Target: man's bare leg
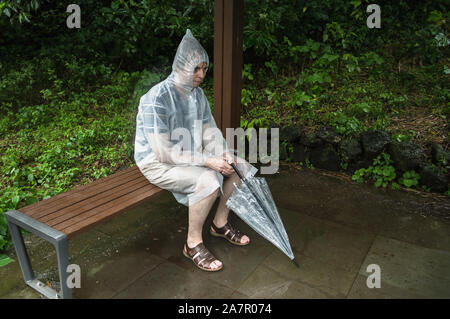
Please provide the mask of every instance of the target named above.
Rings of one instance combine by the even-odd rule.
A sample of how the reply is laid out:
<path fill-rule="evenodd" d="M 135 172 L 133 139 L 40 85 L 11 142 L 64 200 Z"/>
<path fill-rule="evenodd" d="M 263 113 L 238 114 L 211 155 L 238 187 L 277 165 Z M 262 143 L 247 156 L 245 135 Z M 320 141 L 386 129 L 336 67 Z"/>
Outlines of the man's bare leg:
<path fill-rule="evenodd" d="M 228 221 L 229 210 L 226 206 L 226 202 L 231 195 L 234 189 L 233 182 L 240 186 L 241 181 L 237 174 L 233 172 L 233 174 L 226 178 L 223 185 L 223 191 L 224 195 L 220 197 L 220 201 L 214 218 L 213 223 L 219 228 L 223 227 Z M 244 244 L 248 243 L 250 241 L 248 236 L 244 235 L 241 239 L 241 243 Z"/>
<path fill-rule="evenodd" d="M 189 219 L 188 232 L 187 243 L 190 248 L 196 247 L 199 243 L 203 242 L 202 237 L 202 229 L 205 221 L 209 213 L 212 206 L 216 200 L 219 189 L 218 189 L 207 197 L 193 205 L 189 206 Z M 211 263 L 210 267 L 213 269 L 220 267 L 223 264 L 218 260 L 216 260 Z"/>

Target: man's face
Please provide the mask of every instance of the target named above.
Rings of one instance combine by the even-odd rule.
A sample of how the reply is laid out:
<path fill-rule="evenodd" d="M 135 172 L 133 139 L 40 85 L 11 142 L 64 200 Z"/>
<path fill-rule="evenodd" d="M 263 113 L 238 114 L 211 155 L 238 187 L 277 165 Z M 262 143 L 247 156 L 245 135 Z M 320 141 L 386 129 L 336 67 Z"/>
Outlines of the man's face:
<path fill-rule="evenodd" d="M 205 77 L 207 70 L 207 63 L 203 62 L 199 64 L 198 64 L 195 69 L 194 72 L 193 83 L 193 87 L 196 88 L 202 83 Z"/>

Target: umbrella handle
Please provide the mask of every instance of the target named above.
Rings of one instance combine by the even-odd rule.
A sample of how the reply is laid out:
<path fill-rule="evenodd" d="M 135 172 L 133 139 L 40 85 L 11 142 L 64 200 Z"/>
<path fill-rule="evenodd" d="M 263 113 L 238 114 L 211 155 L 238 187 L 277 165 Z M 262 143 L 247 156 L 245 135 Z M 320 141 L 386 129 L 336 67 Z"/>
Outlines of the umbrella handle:
<path fill-rule="evenodd" d="M 234 163 L 231 163 L 231 165 L 241 180 L 245 180 L 244 179 L 242 176 Z"/>

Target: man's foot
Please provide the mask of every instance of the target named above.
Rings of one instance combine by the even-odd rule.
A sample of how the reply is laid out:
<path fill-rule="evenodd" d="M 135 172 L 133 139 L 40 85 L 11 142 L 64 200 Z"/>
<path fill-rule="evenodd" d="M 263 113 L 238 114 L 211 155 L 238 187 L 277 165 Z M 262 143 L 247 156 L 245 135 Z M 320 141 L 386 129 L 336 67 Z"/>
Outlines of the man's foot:
<path fill-rule="evenodd" d="M 210 229 L 210 234 L 216 237 L 221 237 L 226 239 L 231 243 L 235 245 L 243 246 L 249 244 L 250 240 L 248 236 L 244 235 L 238 230 L 234 229 L 228 222 L 222 227 L 218 227 L 212 222 Z"/>
<path fill-rule="evenodd" d="M 212 255 L 210 251 L 206 248 L 202 242 L 192 248 L 190 248 L 186 242 L 183 249 L 183 255 L 192 260 L 197 267 L 205 271 L 219 271 L 223 266 L 222 262 L 221 262 Z"/>

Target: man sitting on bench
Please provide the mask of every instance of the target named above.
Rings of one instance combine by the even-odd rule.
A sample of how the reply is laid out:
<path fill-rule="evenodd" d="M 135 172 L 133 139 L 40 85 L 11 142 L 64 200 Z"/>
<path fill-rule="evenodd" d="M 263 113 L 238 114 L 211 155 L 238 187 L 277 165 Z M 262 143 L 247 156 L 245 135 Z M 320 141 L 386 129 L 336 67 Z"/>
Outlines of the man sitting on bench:
<path fill-rule="evenodd" d="M 225 139 L 214 121 L 207 98 L 199 86 L 205 77 L 209 62 L 208 54 L 188 29 L 177 50 L 172 67 L 172 73 L 163 81 L 152 87 L 140 100 L 137 121 L 135 147 L 135 161 L 141 172 L 152 184 L 172 192 L 177 201 L 189 208 L 188 229 L 187 240 L 183 248 L 183 254 L 194 262 L 196 266 L 205 271 L 217 271 L 223 268 L 222 262 L 215 258 L 203 244 L 202 235 L 203 225 L 216 198 L 221 197 L 210 231 L 213 236 L 222 237 L 236 245 L 247 245 L 251 240 L 228 223 L 229 210 L 225 204 L 234 189 L 233 183 L 240 185 L 240 180 L 230 164 L 234 163 L 246 177 L 255 175 L 257 169 L 245 160 L 235 155 L 228 149 Z"/>

